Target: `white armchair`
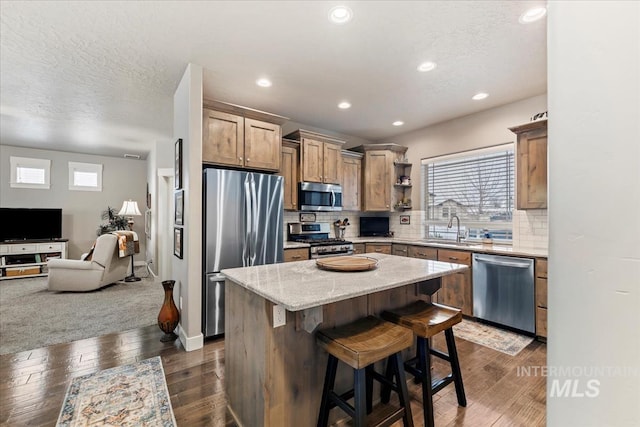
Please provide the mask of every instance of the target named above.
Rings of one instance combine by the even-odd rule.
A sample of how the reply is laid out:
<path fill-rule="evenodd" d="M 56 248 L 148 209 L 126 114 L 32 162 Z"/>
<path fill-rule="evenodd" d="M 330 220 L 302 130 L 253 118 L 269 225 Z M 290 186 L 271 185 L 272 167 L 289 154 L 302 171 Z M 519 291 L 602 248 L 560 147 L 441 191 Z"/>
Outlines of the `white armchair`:
<path fill-rule="evenodd" d="M 130 260 L 129 256 L 120 258 L 118 254 L 118 237 L 112 234 L 104 234 L 97 238 L 91 260 L 52 259 L 47 263 L 48 269 L 48 290 L 53 291 L 90 291 L 124 279 L 127 275 L 127 271 Z"/>

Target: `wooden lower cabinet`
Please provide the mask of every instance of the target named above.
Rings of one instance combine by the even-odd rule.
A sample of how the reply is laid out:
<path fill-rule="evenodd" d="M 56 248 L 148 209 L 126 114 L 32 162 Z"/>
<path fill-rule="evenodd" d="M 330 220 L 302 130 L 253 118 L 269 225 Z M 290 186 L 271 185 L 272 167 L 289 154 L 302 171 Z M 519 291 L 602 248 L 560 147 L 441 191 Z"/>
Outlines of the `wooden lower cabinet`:
<path fill-rule="evenodd" d="M 413 258 L 417 258 L 431 260 L 438 260 L 438 253 L 437 249 L 428 247 L 418 246 L 408 246 L 408 256 Z"/>
<path fill-rule="evenodd" d="M 547 259 L 538 258 L 535 262 L 535 293 L 536 315 L 536 336 L 547 338 Z"/>
<path fill-rule="evenodd" d="M 408 256 L 408 245 L 400 244 L 393 244 L 392 247 L 392 254 L 398 256 Z"/>
<path fill-rule="evenodd" d="M 365 245 L 365 249 L 366 253 L 379 253 L 391 255 L 392 253 L 391 246 L 393 246 L 389 243 L 385 244 L 380 244 L 366 243 Z"/>
<path fill-rule="evenodd" d="M 462 313 L 467 316 L 473 316 L 473 301 L 472 296 L 471 269 L 465 271 L 446 276 L 441 279 L 441 288 L 437 293 L 436 301 L 445 305 L 461 309 Z M 449 262 L 451 263 L 464 264 L 471 267 L 471 252 L 438 249 L 438 261 Z"/>
<path fill-rule="evenodd" d="M 309 248 L 294 248 L 290 249 L 284 249 L 284 262 L 289 262 L 305 260 L 309 260 Z"/>
<path fill-rule="evenodd" d="M 366 250 L 366 247 L 364 243 L 355 243 L 354 245 L 353 243 L 354 250 L 353 254 L 364 254 Z"/>

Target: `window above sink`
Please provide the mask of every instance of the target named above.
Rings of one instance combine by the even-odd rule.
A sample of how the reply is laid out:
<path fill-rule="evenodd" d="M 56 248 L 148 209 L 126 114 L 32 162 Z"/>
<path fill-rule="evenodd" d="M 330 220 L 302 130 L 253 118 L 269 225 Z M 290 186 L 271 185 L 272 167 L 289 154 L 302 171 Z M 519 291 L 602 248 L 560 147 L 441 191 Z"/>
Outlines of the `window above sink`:
<path fill-rule="evenodd" d="M 487 232 L 496 243 L 510 243 L 512 239 L 512 218 L 514 207 L 514 144 L 510 143 L 492 147 L 444 156 L 423 159 L 421 167 L 422 178 L 423 208 L 427 213 L 427 221 L 425 235 L 428 239 L 456 240 L 457 227 L 446 227 L 454 215 L 460 218 L 460 231 L 463 238 L 470 242 L 481 241 Z"/>

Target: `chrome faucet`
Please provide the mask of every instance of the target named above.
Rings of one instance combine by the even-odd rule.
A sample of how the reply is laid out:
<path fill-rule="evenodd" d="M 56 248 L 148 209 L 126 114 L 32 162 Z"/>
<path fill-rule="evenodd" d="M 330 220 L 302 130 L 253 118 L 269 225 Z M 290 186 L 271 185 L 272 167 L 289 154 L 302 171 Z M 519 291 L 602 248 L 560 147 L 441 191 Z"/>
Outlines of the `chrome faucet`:
<path fill-rule="evenodd" d="M 454 214 L 450 216 L 450 220 L 447 226 L 447 228 L 452 228 L 454 217 L 457 221 L 457 226 L 456 241 L 457 243 L 461 242 L 460 227 L 460 220 L 458 216 Z"/>

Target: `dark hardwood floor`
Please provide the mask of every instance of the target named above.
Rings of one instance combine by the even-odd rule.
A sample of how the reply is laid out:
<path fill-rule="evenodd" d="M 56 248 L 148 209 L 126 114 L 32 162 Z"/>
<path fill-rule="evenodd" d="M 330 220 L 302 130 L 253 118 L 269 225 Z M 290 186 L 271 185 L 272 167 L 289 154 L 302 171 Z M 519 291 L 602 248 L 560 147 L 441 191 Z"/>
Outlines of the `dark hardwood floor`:
<path fill-rule="evenodd" d="M 207 341 L 202 349 L 186 353 L 179 343 L 163 343 L 158 340 L 163 335 L 155 324 L 144 328 L 12 354 L 0 356 L 0 426 L 54 426 L 70 381 L 74 377 L 160 355 L 162 360 L 175 417 L 179 426 L 234 426 L 226 407 L 224 392 L 224 341 L 220 339 Z M 434 396 L 435 423 L 437 427 L 453 426 L 545 426 L 545 378 L 540 376 L 518 377 L 517 367 L 546 365 L 546 345 L 534 342 L 514 357 L 490 349 L 461 339 L 456 338 L 468 403 L 466 408 L 458 408 L 453 385 L 449 386 Z M 417 385 L 411 385 L 410 390 L 412 397 L 412 408 L 416 426 L 422 426 L 421 394 Z M 438 360 L 434 362 L 434 377 L 444 373 L 446 365 Z M 301 421 L 301 425 L 315 425 L 315 420 Z M 444 349 L 443 340 L 435 339 L 435 345 Z M 393 426 L 402 426 L 401 421 Z"/>

